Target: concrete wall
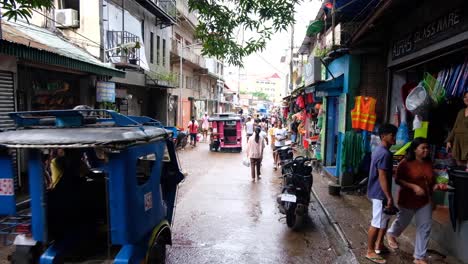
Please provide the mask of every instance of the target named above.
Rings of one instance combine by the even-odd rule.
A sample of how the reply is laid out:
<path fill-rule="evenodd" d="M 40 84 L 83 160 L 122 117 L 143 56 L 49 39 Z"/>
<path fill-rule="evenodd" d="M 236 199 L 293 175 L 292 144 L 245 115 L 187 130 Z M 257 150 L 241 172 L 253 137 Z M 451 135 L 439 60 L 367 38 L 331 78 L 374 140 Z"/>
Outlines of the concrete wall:
<path fill-rule="evenodd" d="M 387 80 L 386 57 L 384 54 L 380 55 L 372 54 L 366 54 L 361 56 L 361 70 L 360 77 L 361 81 L 356 95 L 361 95 L 370 96 L 376 99 L 377 101 L 376 105 L 377 123 L 381 123 L 385 122 L 386 117 L 385 116 L 387 104 Z M 354 105 L 354 102 L 351 103 Z"/>

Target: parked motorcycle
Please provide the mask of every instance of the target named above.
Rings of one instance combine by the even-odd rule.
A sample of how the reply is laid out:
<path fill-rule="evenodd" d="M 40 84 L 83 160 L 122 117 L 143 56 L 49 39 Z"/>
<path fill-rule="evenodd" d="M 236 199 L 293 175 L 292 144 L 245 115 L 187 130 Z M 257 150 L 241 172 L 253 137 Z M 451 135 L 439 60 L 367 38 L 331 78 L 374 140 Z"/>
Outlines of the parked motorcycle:
<path fill-rule="evenodd" d="M 293 159 L 293 149 L 291 145 L 287 145 L 289 146 L 284 146 L 276 150 L 278 154 L 279 158 L 279 165 L 283 168 L 285 164 L 286 164 L 290 163 Z M 284 170 L 282 168 L 282 174 L 284 174 Z"/>
<path fill-rule="evenodd" d="M 308 211 L 308 206 L 310 202 L 310 195 L 313 182 L 312 171 L 312 159 L 301 156 L 299 156 L 283 166 L 283 181 L 281 194 L 278 196 L 277 201 L 279 205 L 279 209 L 281 213 L 286 215 L 286 222 L 288 227 L 295 229 L 297 229 L 303 221 L 304 216 L 306 216 Z"/>

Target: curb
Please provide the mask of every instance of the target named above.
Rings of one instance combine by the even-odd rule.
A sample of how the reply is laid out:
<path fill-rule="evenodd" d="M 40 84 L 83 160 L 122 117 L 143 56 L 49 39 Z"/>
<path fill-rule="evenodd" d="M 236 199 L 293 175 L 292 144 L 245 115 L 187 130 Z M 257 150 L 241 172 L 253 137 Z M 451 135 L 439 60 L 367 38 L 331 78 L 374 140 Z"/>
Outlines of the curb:
<path fill-rule="evenodd" d="M 351 259 L 349 263 L 356 264 L 360 263 L 359 262 L 356 257 L 356 256 L 353 251 L 352 248 L 351 244 L 349 240 L 346 236 L 338 222 L 334 219 L 325 207 L 319 197 L 315 191 L 315 190 L 312 186 L 312 191 L 311 191 L 313 195 L 325 214 L 328 220 L 332 225 L 334 229 L 338 234 L 340 238 L 345 244 L 348 249 L 348 253 L 351 255 Z"/>

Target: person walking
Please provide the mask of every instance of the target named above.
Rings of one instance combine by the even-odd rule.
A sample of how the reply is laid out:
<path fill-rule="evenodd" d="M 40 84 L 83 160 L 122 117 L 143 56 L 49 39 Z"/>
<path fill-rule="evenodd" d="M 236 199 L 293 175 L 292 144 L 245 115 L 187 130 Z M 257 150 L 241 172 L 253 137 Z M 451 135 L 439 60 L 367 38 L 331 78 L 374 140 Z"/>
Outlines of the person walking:
<path fill-rule="evenodd" d="M 193 116 L 191 120 L 189 123 L 187 128 L 189 129 L 190 139 L 190 145 L 194 146 L 195 148 L 197 140 L 198 128 L 199 127 L 198 123 Z"/>
<path fill-rule="evenodd" d="M 396 172 L 395 181 L 400 187 L 398 194 L 397 202 L 399 209 L 396 220 L 392 224 L 387 233 L 387 241 L 390 248 L 396 249 L 399 247 L 396 238 L 399 237 L 409 224 L 414 216 L 416 221 L 416 232 L 414 253 L 413 255 L 415 264 L 427 264 L 426 256 L 431 228 L 432 222 L 432 208 L 431 199 L 433 190 L 447 190 L 447 184 L 436 184 L 431 161 L 429 157 L 429 145 L 427 140 L 423 138 L 415 138 L 409 148 L 405 159 L 400 162 Z"/>
<path fill-rule="evenodd" d="M 274 122 L 271 127 L 268 130 L 268 134 L 270 138 L 270 143 L 272 151 L 274 163 L 272 164 L 276 165 L 275 160 L 275 139 L 274 132 L 277 126 L 276 122 L 275 124 Z"/>
<path fill-rule="evenodd" d="M 255 134 L 254 136 L 249 138 L 247 145 L 247 149 L 246 154 L 248 159 L 249 157 L 251 166 L 251 172 L 252 182 L 254 182 L 256 178 L 259 180 L 261 179 L 260 173 L 261 161 L 263 157 L 264 144 L 264 140 L 260 135 L 261 130 L 258 126 L 255 130 Z"/>
<path fill-rule="evenodd" d="M 208 137 L 209 123 L 209 117 L 206 111 L 204 115 L 202 118 L 202 133 L 204 142 L 207 142 Z"/>
<path fill-rule="evenodd" d="M 285 146 L 285 142 L 287 138 L 287 132 L 285 128 L 283 128 L 282 121 L 278 120 L 276 129 L 274 130 L 275 142 L 275 149 L 274 154 L 275 152 L 274 158 L 275 164 L 274 168 L 275 170 L 278 168 L 279 164 L 279 155 L 277 151 L 279 149 L 284 146 Z"/>
<path fill-rule="evenodd" d="M 380 127 L 378 132 L 381 140 L 381 145 L 377 146 L 372 153 L 370 170 L 369 174 L 368 191 L 367 189 L 368 197 L 372 202 L 372 217 L 371 224 L 368 231 L 368 248 L 365 257 L 369 260 L 375 263 L 386 263 L 386 260 L 377 254 L 386 251 L 383 241 L 391 215 L 386 212 L 395 211 L 391 190 L 393 163 L 393 154 L 389 151 L 390 147 L 396 143 L 396 139 L 397 127 L 390 124 L 385 124 Z"/>
<path fill-rule="evenodd" d="M 291 136 L 291 140 L 292 144 L 295 144 L 296 142 L 298 131 L 298 127 L 299 125 L 297 120 L 297 116 L 295 115 L 292 116 L 292 121 L 290 125 Z"/>
<path fill-rule="evenodd" d="M 253 135 L 254 131 L 254 120 L 250 117 L 248 117 L 247 122 L 245 125 L 245 126 L 247 141 L 248 142 L 250 137 Z"/>

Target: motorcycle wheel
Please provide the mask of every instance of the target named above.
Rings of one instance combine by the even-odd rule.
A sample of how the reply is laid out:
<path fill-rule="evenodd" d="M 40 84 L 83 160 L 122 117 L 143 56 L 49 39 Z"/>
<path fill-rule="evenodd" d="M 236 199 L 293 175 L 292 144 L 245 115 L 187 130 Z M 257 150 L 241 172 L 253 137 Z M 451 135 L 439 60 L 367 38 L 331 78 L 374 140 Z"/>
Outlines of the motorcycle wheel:
<path fill-rule="evenodd" d="M 167 250 L 166 245 L 162 236 L 159 236 L 154 244 L 151 249 L 147 264 L 165 264 L 166 262 L 166 252 Z"/>
<path fill-rule="evenodd" d="M 298 224 L 298 218 L 295 212 L 296 210 L 296 204 L 290 204 L 286 212 L 286 222 L 288 227 L 293 229 L 297 228 Z"/>

